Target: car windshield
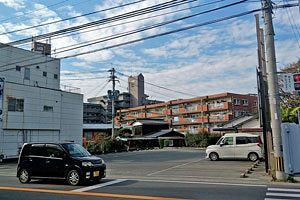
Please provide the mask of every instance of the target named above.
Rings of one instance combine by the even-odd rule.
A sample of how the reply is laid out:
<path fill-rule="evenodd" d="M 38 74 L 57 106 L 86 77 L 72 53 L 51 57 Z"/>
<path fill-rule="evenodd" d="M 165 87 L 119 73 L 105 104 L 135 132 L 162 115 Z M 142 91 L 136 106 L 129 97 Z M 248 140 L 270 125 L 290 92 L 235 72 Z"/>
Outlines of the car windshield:
<path fill-rule="evenodd" d="M 224 138 L 225 137 L 221 137 L 217 142 L 216 145 L 219 145 Z"/>
<path fill-rule="evenodd" d="M 62 145 L 67 152 L 73 157 L 86 157 L 92 155 L 89 152 L 80 145 L 79 144 L 75 144 L 69 143 L 71 144 L 62 144 Z"/>

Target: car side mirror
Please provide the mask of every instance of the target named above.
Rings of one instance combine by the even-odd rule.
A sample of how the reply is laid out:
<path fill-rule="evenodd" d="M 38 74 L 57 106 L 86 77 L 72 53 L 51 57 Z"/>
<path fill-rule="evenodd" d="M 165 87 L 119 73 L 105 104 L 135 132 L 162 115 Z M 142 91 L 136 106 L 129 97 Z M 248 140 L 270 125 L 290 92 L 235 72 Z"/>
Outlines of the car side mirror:
<path fill-rule="evenodd" d="M 220 147 L 224 146 L 225 144 L 224 143 L 220 143 Z"/>

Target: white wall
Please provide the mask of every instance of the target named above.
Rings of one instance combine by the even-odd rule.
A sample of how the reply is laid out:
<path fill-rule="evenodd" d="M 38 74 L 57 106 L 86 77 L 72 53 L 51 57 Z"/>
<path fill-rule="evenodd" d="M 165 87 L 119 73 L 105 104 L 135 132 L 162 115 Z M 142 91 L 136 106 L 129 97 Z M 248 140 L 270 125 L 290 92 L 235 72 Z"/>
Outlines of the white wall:
<path fill-rule="evenodd" d="M 61 140 L 64 141 L 73 141 L 77 143 L 82 144 L 83 125 L 83 95 L 76 94 L 74 93 L 62 92 L 62 100 L 61 121 Z"/>
<path fill-rule="evenodd" d="M 60 83 L 60 60 L 58 59 L 52 58 L 48 56 L 44 56 L 37 52 L 33 52 L 21 49 L 14 47 L 0 47 L 0 76 L 5 77 L 6 81 L 9 81 L 24 84 L 35 86 L 45 87 L 55 89 L 59 89 Z M 30 69 L 30 80 L 24 80 L 24 75 L 25 67 Z M 16 71 L 16 65 L 21 66 L 21 71 Z M 47 77 L 43 77 L 43 72 L 47 72 Z M 54 74 L 58 75 L 58 79 L 54 79 Z M 52 62 L 44 62 L 50 60 Z"/>
<path fill-rule="evenodd" d="M 59 89 L 60 83 L 60 60 L 44 56 L 38 53 L 12 47 L 0 47 L 0 77 L 5 78 L 3 100 L 3 122 L 0 121 L 0 154 L 4 154 L 6 158 L 17 157 L 19 148 L 26 142 L 57 142 L 72 141 L 82 144 L 83 103 L 83 94 L 64 92 Z M 16 112 L 8 111 L 8 97 L 12 97 L 18 99 L 24 99 L 24 108 L 23 112 Z M 24 80 L 24 74 L 25 68 L 21 67 L 21 71 L 16 71 L 16 65 L 22 66 L 27 65 L 30 70 L 30 80 Z M 53 107 L 53 111 L 45 111 L 43 106 L 49 106 Z M 36 63 L 51 60 L 51 62 L 45 63 Z M 43 76 L 43 72 L 47 72 L 47 77 Z M 57 79 L 54 78 L 54 74 L 58 75 Z M 21 60 L 23 63 L 15 63 Z M 10 69 L 6 71 L 3 70 Z"/>
<path fill-rule="evenodd" d="M 3 115 L 3 129 L 39 129 L 58 130 L 60 129 L 61 107 L 61 91 L 57 90 L 53 90 L 36 87 L 28 86 L 5 82 L 4 87 Z M 8 111 L 8 97 L 20 98 L 24 99 L 24 112 L 14 112 Z M 43 111 L 44 105 L 49 106 L 53 106 L 53 112 L 49 112 Z"/>

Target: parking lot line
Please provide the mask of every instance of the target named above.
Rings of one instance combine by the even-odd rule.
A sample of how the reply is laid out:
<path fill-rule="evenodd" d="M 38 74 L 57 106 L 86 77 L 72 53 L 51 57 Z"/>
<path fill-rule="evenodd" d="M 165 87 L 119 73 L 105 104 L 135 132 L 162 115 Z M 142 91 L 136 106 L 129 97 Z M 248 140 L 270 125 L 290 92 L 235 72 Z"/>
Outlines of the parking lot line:
<path fill-rule="evenodd" d="M 187 200 L 189 199 L 179 198 L 159 197 L 151 196 L 130 195 L 122 194 L 103 193 L 87 192 L 77 192 L 73 191 L 53 190 L 43 189 L 27 188 L 7 187 L 1 187 L 0 185 L 0 190 L 20 191 L 29 192 L 49 193 L 55 194 L 74 195 L 88 196 L 105 197 L 115 198 L 130 199 L 134 199 L 153 200 Z"/>
<path fill-rule="evenodd" d="M 116 180 L 115 180 L 99 184 L 91 186 L 86 187 L 73 190 L 71 191 L 78 192 L 83 192 L 99 188 L 115 184 L 123 182 L 128 180 L 126 179 L 118 179 Z"/>
<path fill-rule="evenodd" d="M 161 170 L 151 173 L 147 174 L 147 176 L 149 176 L 163 172 L 176 168 L 190 164 L 198 162 L 207 158 L 203 158 L 195 161 L 193 161 L 186 163 L 182 164 L 171 167 Z"/>
<path fill-rule="evenodd" d="M 153 179 L 129 179 L 132 180 L 144 182 L 149 182 L 172 183 L 192 184 L 196 184 L 213 185 L 217 185 L 232 186 L 236 186 L 253 187 L 267 187 L 267 185 L 260 184 L 256 184 L 238 183 L 234 183 L 218 182 L 214 182 L 196 181 L 183 181 L 171 180 Z"/>

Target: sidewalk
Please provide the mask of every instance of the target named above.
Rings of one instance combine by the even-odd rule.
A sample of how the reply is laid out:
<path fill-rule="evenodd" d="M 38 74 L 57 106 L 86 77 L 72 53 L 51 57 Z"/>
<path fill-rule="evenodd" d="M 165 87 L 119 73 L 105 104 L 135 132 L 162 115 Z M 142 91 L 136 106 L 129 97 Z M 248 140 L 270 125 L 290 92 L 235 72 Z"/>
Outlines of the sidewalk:
<path fill-rule="evenodd" d="M 259 162 L 258 166 L 255 168 L 253 168 L 253 170 L 250 174 L 246 174 L 247 178 L 245 178 L 243 179 L 252 178 L 259 179 L 262 183 L 266 184 L 282 186 L 296 187 L 300 187 L 300 175 L 296 176 L 295 176 L 292 178 L 296 181 L 295 182 L 287 181 L 286 182 L 280 181 L 273 181 L 273 180 L 272 176 L 266 173 L 265 168 L 265 163 L 263 162 Z M 252 167 L 252 165 L 250 165 L 248 169 Z M 246 168 L 245 170 L 247 170 Z"/>

